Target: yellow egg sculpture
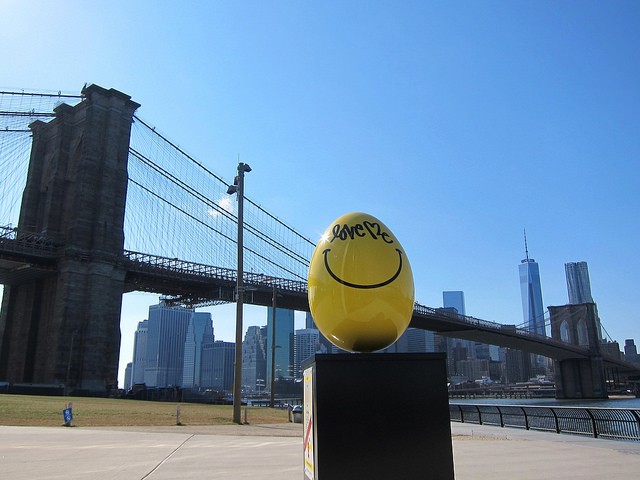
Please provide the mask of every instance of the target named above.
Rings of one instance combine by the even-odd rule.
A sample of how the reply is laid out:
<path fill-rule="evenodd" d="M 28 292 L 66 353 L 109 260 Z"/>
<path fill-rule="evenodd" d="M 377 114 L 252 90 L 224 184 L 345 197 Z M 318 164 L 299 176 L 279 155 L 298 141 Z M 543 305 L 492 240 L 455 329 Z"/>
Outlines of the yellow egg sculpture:
<path fill-rule="evenodd" d="M 323 234 L 313 253 L 308 276 L 308 298 L 312 316 L 321 333 L 339 348 L 354 352 L 371 352 L 383 349 L 393 344 L 409 326 L 414 306 L 414 287 L 412 271 L 404 250 L 394 235 L 381 221 L 366 213 L 354 212 L 342 216 L 334 221 Z"/>

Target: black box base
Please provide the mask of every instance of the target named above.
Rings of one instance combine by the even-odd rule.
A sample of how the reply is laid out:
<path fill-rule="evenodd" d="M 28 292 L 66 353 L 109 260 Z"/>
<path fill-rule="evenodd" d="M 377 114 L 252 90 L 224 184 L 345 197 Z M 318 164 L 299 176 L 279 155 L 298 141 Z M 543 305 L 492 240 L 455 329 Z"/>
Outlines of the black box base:
<path fill-rule="evenodd" d="M 452 480 L 454 476 L 446 375 L 445 354 L 335 354 L 331 355 L 316 355 L 305 363 L 305 382 L 312 380 L 311 388 L 305 388 L 305 434 L 313 435 L 313 468 L 305 470 L 305 479 L 315 480 L 368 479 L 435 479 Z"/>

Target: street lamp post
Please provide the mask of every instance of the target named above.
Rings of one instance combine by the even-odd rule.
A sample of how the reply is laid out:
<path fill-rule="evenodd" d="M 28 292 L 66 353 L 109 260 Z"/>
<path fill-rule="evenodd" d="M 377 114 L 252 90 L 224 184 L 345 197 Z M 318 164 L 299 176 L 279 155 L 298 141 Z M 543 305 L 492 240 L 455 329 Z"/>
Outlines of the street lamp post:
<path fill-rule="evenodd" d="M 235 353 L 233 400 L 233 423 L 242 424 L 241 417 L 241 397 L 242 375 L 242 345 L 243 323 L 243 301 L 244 297 L 243 274 L 243 211 L 244 189 L 244 174 L 251 171 L 251 167 L 247 164 L 240 162 L 237 168 L 238 174 L 234 180 L 234 184 L 229 186 L 227 193 L 232 194 L 237 193 L 238 208 L 237 255 L 237 263 L 236 312 Z"/>
<path fill-rule="evenodd" d="M 275 365 L 276 343 L 276 309 L 277 287 L 275 283 L 273 283 L 272 316 L 272 333 L 271 356 L 271 373 L 270 396 L 270 407 L 274 409 L 275 403 Z"/>

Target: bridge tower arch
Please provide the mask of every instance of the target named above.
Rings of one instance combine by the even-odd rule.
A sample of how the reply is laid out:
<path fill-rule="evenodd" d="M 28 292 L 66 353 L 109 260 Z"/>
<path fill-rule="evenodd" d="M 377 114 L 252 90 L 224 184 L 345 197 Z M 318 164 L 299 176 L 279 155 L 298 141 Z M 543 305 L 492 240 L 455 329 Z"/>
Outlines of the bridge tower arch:
<path fill-rule="evenodd" d="M 83 89 L 84 100 L 74 107 L 63 103 L 54 109 L 55 118 L 49 122 L 35 121 L 30 126 L 33 139 L 26 186 L 23 194 L 18 231 L 42 235 L 59 246 L 53 274 L 5 286 L 0 315 L 0 379 L 15 383 L 65 384 L 68 393 L 104 394 L 116 382 L 120 341 L 120 317 L 125 271 L 120 265 L 124 246 L 124 217 L 127 187 L 127 165 L 131 127 L 134 112 L 140 106 L 123 93 L 93 85 Z"/>
<path fill-rule="evenodd" d="M 595 303 L 584 303 L 548 307 L 551 321 L 551 334 L 552 338 L 576 345 L 588 347 L 589 353 L 588 358 L 572 358 L 560 360 L 554 360 L 555 368 L 556 398 L 563 399 L 601 399 L 608 398 L 606 383 L 606 375 L 600 345 L 600 340 L 597 311 Z"/>

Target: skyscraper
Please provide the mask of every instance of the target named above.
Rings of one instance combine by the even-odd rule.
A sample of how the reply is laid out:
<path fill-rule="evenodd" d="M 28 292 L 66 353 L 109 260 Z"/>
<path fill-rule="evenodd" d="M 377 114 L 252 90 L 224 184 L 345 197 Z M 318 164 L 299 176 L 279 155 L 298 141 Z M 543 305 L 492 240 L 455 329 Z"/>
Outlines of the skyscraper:
<path fill-rule="evenodd" d="M 306 312 L 305 319 L 305 328 L 308 329 L 317 329 L 317 327 L 312 316 L 310 312 Z"/>
<path fill-rule="evenodd" d="M 446 337 L 447 364 L 447 368 L 449 376 L 462 374 L 457 369 L 458 362 L 473 358 L 475 358 L 475 344 L 471 341 Z M 464 295 L 464 291 L 443 291 L 443 309 L 451 311 L 453 308 L 458 315 L 466 315 L 466 311 Z"/>
<path fill-rule="evenodd" d="M 133 363 L 129 362 L 126 367 L 125 370 L 124 381 L 124 385 L 121 387 L 127 390 L 131 390 L 133 386 L 132 381 L 132 375 Z"/>
<path fill-rule="evenodd" d="M 595 303 L 592 297 L 591 292 L 590 280 L 587 262 L 582 261 L 580 262 L 570 262 L 565 264 L 565 270 L 568 294 L 570 304 Z M 602 329 L 600 319 L 598 315 L 596 306 L 595 308 L 597 333 L 599 340 L 602 340 Z"/>
<path fill-rule="evenodd" d="M 148 387 L 173 387 L 182 385 L 183 375 L 184 348 L 188 326 L 194 310 L 176 306 L 169 306 L 162 301 L 157 305 L 149 306 L 148 333 L 145 373 L 145 382 Z"/>
<path fill-rule="evenodd" d="M 260 391 L 264 389 L 266 385 L 266 337 L 267 327 L 253 326 L 248 326 L 243 344 L 243 364 L 242 377 L 244 386 L 250 391 Z"/>
<path fill-rule="evenodd" d="M 318 351 L 320 344 L 320 334 L 319 330 L 311 328 L 307 328 L 303 329 L 295 330 L 294 364 L 294 371 L 293 373 L 295 378 L 302 378 L 302 370 L 301 366 L 304 361 L 305 360 L 313 355 Z"/>
<path fill-rule="evenodd" d="M 528 331 L 539 335 L 546 336 L 546 331 L 539 268 L 534 259 L 529 258 L 527 241 L 525 232 L 525 257 L 519 266 L 519 271 L 523 317 Z M 531 367 L 528 373 L 526 367 L 527 361 L 521 362 L 524 374 L 546 374 L 545 358 L 539 355 L 531 354 L 528 359 Z"/>
<path fill-rule="evenodd" d="M 330 342 L 320 331 L 319 333 L 319 345 L 317 353 L 337 353 L 342 350 L 337 347 Z M 319 330 L 310 312 L 307 312 L 305 318 L 305 329 L 312 329 Z"/>
<path fill-rule="evenodd" d="M 637 352 L 637 348 L 635 344 L 634 339 L 626 339 L 624 349 L 624 359 L 630 362 L 640 364 L 640 356 Z"/>
<path fill-rule="evenodd" d="M 201 378 L 202 386 L 224 391 L 231 392 L 233 386 L 235 351 L 235 343 L 231 342 L 215 341 L 214 342 L 203 346 Z"/>
<path fill-rule="evenodd" d="M 395 343 L 383 350 L 386 353 L 426 353 L 435 351 L 435 335 L 432 331 L 408 327 Z"/>
<path fill-rule="evenodd" d="M 538 356 L 518 350 L 507 348 L 505 351 L 505 382 L 511 384 L 521 382 L 526 382 L 531 376 L 531 360 Z"/>
<path fill-rule="evenodd" d="M 435 340 L 433 332 L 426 330 L 414 328 L 408 328 L 403 335 L 407 340 L 407 353 L 420 353 L 435 352 Z"/>
<path fill-rule="evenodd" d="M 534 259 L 529 258 L 527 242 L 525 234 L 525 250 L 526 258 L 522 260 L 519 266 L 519 271 L 523 317 L 529 331 L 541 335 L 546 335 L 541 285 L 538 265 Z"/>
<path fill-rule="evenodd" d="M 134 336 L 134 346 L 132 368 L 132 380 L 131 378 L 132 385 L 145 383 L 145 373 L 147 354 L 148 324 L 148 320 L 143 321 L 138 323 L 137 329 Z"/>
<path fill-rule="evenodd" d="M 202 356 L 203 346 L 214 342 L 214 335 L 211 314 L 206 312 L 194 312 L 189 321 L 184 348 L 184 356 L 182 382 L 182 388 L 192 388 L 201 386 L 201 376 Z"/>
<path fill-rule="evenodd" d="M 459 315 L 466 315 L 465 306 L 464 292 L 460 291 L 443 291 L 443 308 L 455 308 Z"/>
<path fill-rule="evenodd" d="M 569 300 L 569 304 L 594 303 L 591 293 L 590 280 L 587 262 L 582 261 L 580 262 L 573 262 L 565 263 L 565 270 L 568 293 Z"/>
<path fill-rule="evenodd" d="M 275 337 L 275 378 L 284 377 L 289 377 L 293 375 L 293 348 L 294 326 L 294 310 L 276 308 Z M 271 385 L 272 372 L 273 318 L 272 309 L 268 309 L 267 314 L 267 385 Z"/>

